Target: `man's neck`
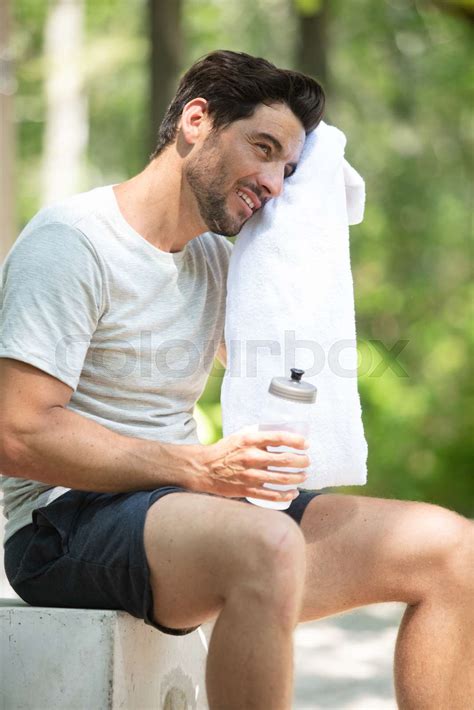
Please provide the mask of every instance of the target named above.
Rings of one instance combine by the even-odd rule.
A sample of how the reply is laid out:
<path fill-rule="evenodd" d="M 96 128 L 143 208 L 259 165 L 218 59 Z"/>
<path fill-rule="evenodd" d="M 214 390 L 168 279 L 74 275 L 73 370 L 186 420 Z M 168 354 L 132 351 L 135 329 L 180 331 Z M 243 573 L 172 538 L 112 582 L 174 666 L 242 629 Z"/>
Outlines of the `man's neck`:
<path fill-rule="evenodd" d="M 172 253 L 181 251 L 187 243 L 206 230 L 199 216 L 195 199 L 182 178 L 179 159 L 170 149 L 154 160 L 141 172 L 128 180 L 113 187 L 120 212 L 133 229 L 153 245 L 163 251 Z"/>

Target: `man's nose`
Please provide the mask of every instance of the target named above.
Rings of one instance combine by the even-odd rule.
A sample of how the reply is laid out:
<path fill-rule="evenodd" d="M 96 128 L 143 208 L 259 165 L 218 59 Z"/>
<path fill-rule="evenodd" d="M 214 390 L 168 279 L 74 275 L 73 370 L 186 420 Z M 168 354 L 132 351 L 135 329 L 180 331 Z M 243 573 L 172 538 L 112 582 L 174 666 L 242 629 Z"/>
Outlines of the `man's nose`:
<path fill-rule="evenodd" d="M 284 178 L 284 171 L 281 167 L 275 166 L 267 170 L 261 177 L 260 182 L 261 186 L 267 191 L 270 198 L 278 197 L 283 192 Z"/>

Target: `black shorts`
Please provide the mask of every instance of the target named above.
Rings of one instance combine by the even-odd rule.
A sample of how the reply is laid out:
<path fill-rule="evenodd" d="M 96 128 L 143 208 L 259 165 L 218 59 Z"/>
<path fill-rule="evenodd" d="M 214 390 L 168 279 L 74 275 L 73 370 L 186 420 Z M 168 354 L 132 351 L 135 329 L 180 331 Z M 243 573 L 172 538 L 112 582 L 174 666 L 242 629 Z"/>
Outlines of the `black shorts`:
<path fill-rule="evenodd" d="M 33 510 L 33 522 L 17 531 L 5 544 L 5 570 L 11 586 L 24 601 L 35 606 L 111 609 L 124 610 L 163 632 L 173 635 L 189 634 L 197 628 L 173 629 L 158 624 L 153 618 L 153 600 L 144 545 L 144 525 L 148 509 L 159 498 L 173 492 L 193 492 L 180 487 L 166 486 L 154 490 L 115 494 L 70 490 L 46 506 Z M 322 492 L 303 489 L 287 510 L 281 512 L 288 513 L 299 525 L 304 511 L 310 500 Z M 243 498 L 238 500 L 251 504 Z"/>

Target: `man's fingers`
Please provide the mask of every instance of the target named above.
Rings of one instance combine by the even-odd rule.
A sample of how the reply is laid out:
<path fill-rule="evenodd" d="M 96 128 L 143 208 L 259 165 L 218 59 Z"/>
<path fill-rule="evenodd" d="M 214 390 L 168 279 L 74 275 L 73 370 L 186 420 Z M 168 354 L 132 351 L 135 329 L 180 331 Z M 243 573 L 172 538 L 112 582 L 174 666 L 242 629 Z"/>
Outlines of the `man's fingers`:
<path fill-rule="evenodd" d="M 295 499 L 299 494 L 299 490 L 277 491 L 260 487 L 256 488 L 252 488 L 247 491 L 246 497 L 250 497 L 272 501 L 286 501 Z"/>
<path fill-rule="evenodd" d="M 292 473 L 290 472 L 282 473 L 274 471 L 262 471 L 259 469 L 249 469 L 247 473 L 251 479 L 256 485 L 266 483 L 271 483 L 277 485 L 296 485 L 304 482 L 307 478 L 307 474 L 304 472 L 296 472 Z"/>
<path fill-rule="evenodd" d="M 275 446 L 286 446 L 294 448 L 305 449 L 309 448 L 309 444 L 303 435 L 284 431 L 266 431 L 262 432 L 251 432 L 247 434 L 248 440 L 258 447 Z"/>
<path fill-rule="evenodd" d="M 309 457 L 305 454 L 300 454 L 288 452 L 284 452 L 280 453 L 275 453 L 267 454 L 267 466 L 274 466 L 287 467 L 299 469 L 308 468 L 311 464 Z"/>
<path fill-rule="evenodd" d="M 310 467 L 311 463 L 309 457 L 303 453 L 297 453 L 293 451 L 278 452 L 274 453 L 255 447 L 251 452 L 249 459 L 251 462 L 250 466 L 257 467 L 266 468 L 269 466 L 277 466 L 294 468 L 298 469 Z"/>

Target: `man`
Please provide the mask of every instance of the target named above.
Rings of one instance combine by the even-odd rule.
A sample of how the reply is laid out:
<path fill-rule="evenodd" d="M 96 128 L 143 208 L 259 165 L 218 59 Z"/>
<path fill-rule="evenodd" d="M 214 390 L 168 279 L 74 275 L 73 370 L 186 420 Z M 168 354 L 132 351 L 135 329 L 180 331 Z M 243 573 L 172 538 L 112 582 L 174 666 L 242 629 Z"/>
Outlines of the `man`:
<path fill-rule="evenodd" d="M 300 455 L 267 453 L 268 444 L 306 448 L 302 438 L 285 433 L 240 432 L 207 447 L 198 444 L 192 412 L 217 349 L 224 364 L 223 329 L 226 272 L 231 246 L 222 236 L 237 234 L 252 214 L 281 193 L 285 178 L 295 171 L 306 135 L 321 119 L 325 96 L 316 81 L 242 53 L 218 51 L 197 62 L 183 78 L 160 128 L 157 148 L 144 171 L 122 184 L 97 189 L 42 211 L 27 226 L 7 259 L 3 279 L 3 326 L 0 356 L 1 408 L 1 460 L 7 516 L 6 567 L 11 584 L 26 601 L 35 604 L 125 609 L 166 633 L 185 634 L 216 617 L 207 664 L 207 693 L 212 710 L 282 710 L 292 707 L 292 635 L 296 624 L 376 602 L 404 601 L 407 605 L 396 646 L 395 675 L 397 698 L 401 708 L 466 710 L 472 703 L 474 649 L 472 523 L 454 512 L 429 504 L 302 491 L 284 514 L 245 503 L 245 495 L 288 500 L 294 495 L 260 488 L 265 481 L 288 484 L 295 476 L 266 471 L 268 465 L 301 467 Z"/>

